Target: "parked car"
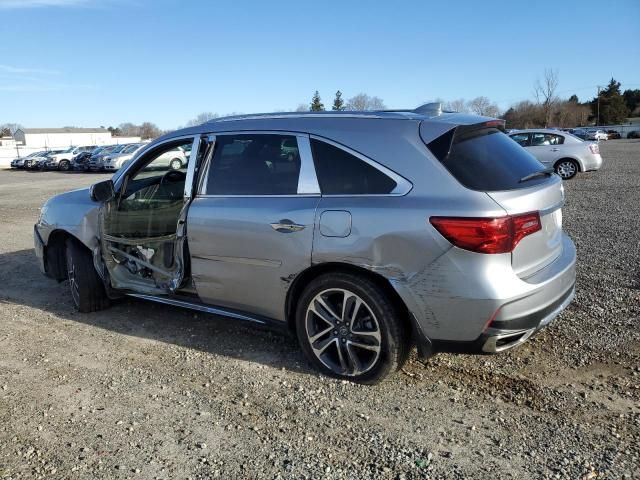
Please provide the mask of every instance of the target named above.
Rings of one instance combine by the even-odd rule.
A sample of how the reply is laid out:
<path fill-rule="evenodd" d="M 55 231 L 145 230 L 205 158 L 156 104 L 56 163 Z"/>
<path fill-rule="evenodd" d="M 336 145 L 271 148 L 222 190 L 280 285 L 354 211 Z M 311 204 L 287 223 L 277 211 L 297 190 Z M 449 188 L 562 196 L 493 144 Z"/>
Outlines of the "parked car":
<path fill-rule="evenodd" d="M 135 144 L 129 144 L 118 153 L 109 154 L 104 157 L 102 161 L 104 170 L 115 171 L 122 167 L 125 162 L 130 159 L 147 144 L 139 143 Z"/>
<path fill-rule="evenodd" d="M 545 166 L 552 169 L 565 180 L 572 178 L 579 172 L 598 170 L 602 164 L 602 158 L 600 154 L 598 144 L 593 142 L 586 142 L 568 133 L 555 130 L 543 129 L 528 129 L 512 132 L 509 136 L 523 147 Z"/>
<path fill-rule="evenodd" d="M 61 151 L 58 153 L 48 155 L 48 160 L 45 165 L 45 169 L 54 169 L 63 171 L 67 171 L 71 169 L 71 163 L 73 158 L 78 154 L 82 152 L 87 152 L 95 149 L 95 146 L 79 146 L 77 147 L 70 147 Z"/>
<path fill-rule="evenodd" d="M 70 166 L 70 170 L 83 171 L 88 169 L 88 163 L 93 151 L 97 150 L 95 149 L 91 151 L 81 152 L 72 158 Z"/>
<path fill-rule="evenodd" d="M 68 279 L 72 302 L 82 313 L 102 309 L 118 297 L 127 296 L 228 316 L 232 319 L 294 331 L 308 359 L 324 373 L 364 383 L 375 383 L 403 365 L 413 344 L 424 358 L 438 349 L 496 353 L 520 345 L 554 319 L 574 297 L 576 252 L 573 244 L 562 228 L 561 208 L 565 197 L 561 180 L 502 132 L 502 120 L 456 113 L 437 113 L 441 109 L 425 106 L 409 112 L 282 113 L 233 117 L 170 133 L 149 144 L 111 178 L 84 189 L 55 196 L 45 203 L 35 227 L 35 249 L 41 271 L 60 281 Z M 162 157 L 177 149 L 192 150 L 186 168 L 173 170 Z"/>
<path fill-rule="evenodd" d="M 607 135 L 609 140 L 614 139 L 619 139 L 621 138 L 621 134 L 617 131 L 611 129 L 606 131 Z"/>
<path fill-rule="evenodd" d="M 628 133 L 627 136 L 628 139 L 640 138 L 640 130 L 635 130 Z"/>
<path fill-rule="evenodd" d="M 55 155 L 60 153 L 64 150 L 51 150 L 44 153 L 38 156 L 32 157 L 28 159 L 25 159 L 24 168 L 30 170 L 45 170 L 51 155 Z"/>
<path fill-rule="evenodd" d="M 125 144 L 120 144 L 116 145 L 112 145 L 104 146 L 101 150 L 97 152 L 92 154 L 89 160 L 88 170 L 95 171 L 99 171 L 103 170 L 103 161 L 104 157 L 110 154 L 116 153 L 122 149 L 127 145 Z"/>
<path fill-rule="evenodd" d="M 588 133 L 587 133 L 586 129 L 582 128 L 577 128 L 573 129 L 570 129 L 568 133 L 570 133 L 576 137 L 577 137 L 583 140 L 587 140 Z"/>
<path fill-rule="evenodd" d="M 604 130 L 598 129 L 587 129 L 586 132 L 586 136 L 585 140 L 593 140 L 598 141 L 602 140 L 604 141 L 608 140 L 608 136 L 606 132 Z"/>
<path fill-rule="evenodd" d="M 12 160 L 11 165 L 10 163 L 11 168 L 20 169 L 24 168 L 24 164 L 25 160 L 29 159 L 33 159 L 34 157 L 38 157 L 43 155 L 46 154 L 46 151 L 40 151 L 38 152 L 34 152 L 24 157 L 18 157 Z"/>

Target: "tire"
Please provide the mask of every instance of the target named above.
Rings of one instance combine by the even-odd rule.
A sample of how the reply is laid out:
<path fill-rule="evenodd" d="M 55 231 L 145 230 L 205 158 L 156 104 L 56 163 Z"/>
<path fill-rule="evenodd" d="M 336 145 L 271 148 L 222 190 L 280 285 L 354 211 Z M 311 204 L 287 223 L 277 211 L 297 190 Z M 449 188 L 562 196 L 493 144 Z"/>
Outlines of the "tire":
<path fill-rule="evenodd" d="M 94 268 L 93 259 L 89 250 L 79 244 L 76 240 L 68 239 L 66 245 L 67 277 L 69 281 L 70 291 L 75 308 L 80 312 L 87 313 L 101 310 L 107 308 L 110 304 L 101 279 Z"/>
<path fill-rule="evenodd" d="M 570 159 L 561 159 L 554 165 L 554 169 L 557 174 L 564 180 L 568 180 L 574 177 L 579 172 L 579 167 L 578 163 L 574 160 Z"/>
<path fill-rule="evenodd" d="M 399 311 L 383 289 L 366 277 L 345 273 L 328 273 L 318 277 L 305 288 L 296 307 L 296 329 L 299 342 L 309 361 L 326 375 L 365 384 L 375 384 L 385 378 L 388 374 L 401 368 L 407 360 L 410 347 L 409 332 Z M 329 308 L 323 307 L 321 301 Z"/>
<path fill-rule="evenodd" d="M 69 171 L 70 169 L 70 162 L 67 160 L 62 160 L 59 162 L 58 169 L 61 171 Z"/>
<path fill-rule="evenodd" d="M 171 160 L 170 164 L 170 168 L 173 170 L 178 170 L 182 167 L 182 163 L 180 159 L 176 158 L 175 158 Z"/>

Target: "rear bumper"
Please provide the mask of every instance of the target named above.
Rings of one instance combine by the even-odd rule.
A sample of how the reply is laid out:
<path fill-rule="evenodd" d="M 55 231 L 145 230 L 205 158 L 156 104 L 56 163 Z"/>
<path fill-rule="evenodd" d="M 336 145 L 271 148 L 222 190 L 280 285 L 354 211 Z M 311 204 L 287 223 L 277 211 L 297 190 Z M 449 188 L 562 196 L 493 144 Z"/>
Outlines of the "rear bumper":
<path fill-rule="evenodd" d="M 583 163 L 583 171 L 593 171 L 598 170 L 602 167 L 603 160 L 600 154 L 593 154 L 584 158 Z"/>
<path fill-rule="evenodd" d="M 544 268 L 524 279 L 517 276 L 511 267 L 510 256 L 488 255 L 479 258 L 475 254 L 455 249 L 442 256 L 437 265 L 433 265 L 428 277 L 422 278 L 408 290 L 399 291 L 415 318 L 418 327 L 436 351 L 459 351 L 481 353 L 497 353 L 522 344 L 535 333 L 545 327 L 569 305 L 575 295 L 575 273 L 576 251 L 571 239 L 563 233 L 563 247 L 560 256 Z M 471 261 L 471 255 L 475 255 L 475 261 Z"/>

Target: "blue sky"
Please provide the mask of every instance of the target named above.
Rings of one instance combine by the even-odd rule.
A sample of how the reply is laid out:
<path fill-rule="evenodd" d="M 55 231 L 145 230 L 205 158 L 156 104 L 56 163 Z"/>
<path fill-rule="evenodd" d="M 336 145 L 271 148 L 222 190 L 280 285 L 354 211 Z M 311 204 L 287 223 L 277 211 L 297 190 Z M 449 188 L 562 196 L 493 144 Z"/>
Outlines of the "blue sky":
<path fill-rule="evenodd" d="M 533 85 L 546 68 L 558 69 L 560 95 L 577 94 L 581 100 L 595 96 L 596 85 L 603 85 L 613 76 L 627 88 L 640 88 L 640 1 L 454 1 L 324 1 L 92 0 L 0 0 L 0 88 L 0 123 L 15 122 L 31 127 L 116 125 L 123 122 L 153 121 L 164 129 L 176 128 L 203 111 L 224 113 L 291 110 L 308 101 L 317 88 L 326 106 L 331 104 L 334 92 L 340 88 L 346 98 L 362 92 L 381 97 L 389 108 L 412 108 L 435 97 L 448 100 L 486 96 L 505 108 L 516 101 L 533 97 Z"/>

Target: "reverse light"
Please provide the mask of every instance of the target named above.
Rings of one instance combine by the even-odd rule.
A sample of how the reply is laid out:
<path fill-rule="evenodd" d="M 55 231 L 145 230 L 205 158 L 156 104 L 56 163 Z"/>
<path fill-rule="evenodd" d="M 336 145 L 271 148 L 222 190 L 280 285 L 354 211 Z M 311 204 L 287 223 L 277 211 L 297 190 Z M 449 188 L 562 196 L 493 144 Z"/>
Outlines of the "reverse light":
<path fill-rule="evenodd" d="M 541 223 L 538 211 L 518 215 L 492 218 L 444 217 L 431 217 L 429 221 L 447 240 L 457 247 L 474 252 L 489 254 L 508 253 L 513 251 L 522 238 L 541 230 Z"/>

